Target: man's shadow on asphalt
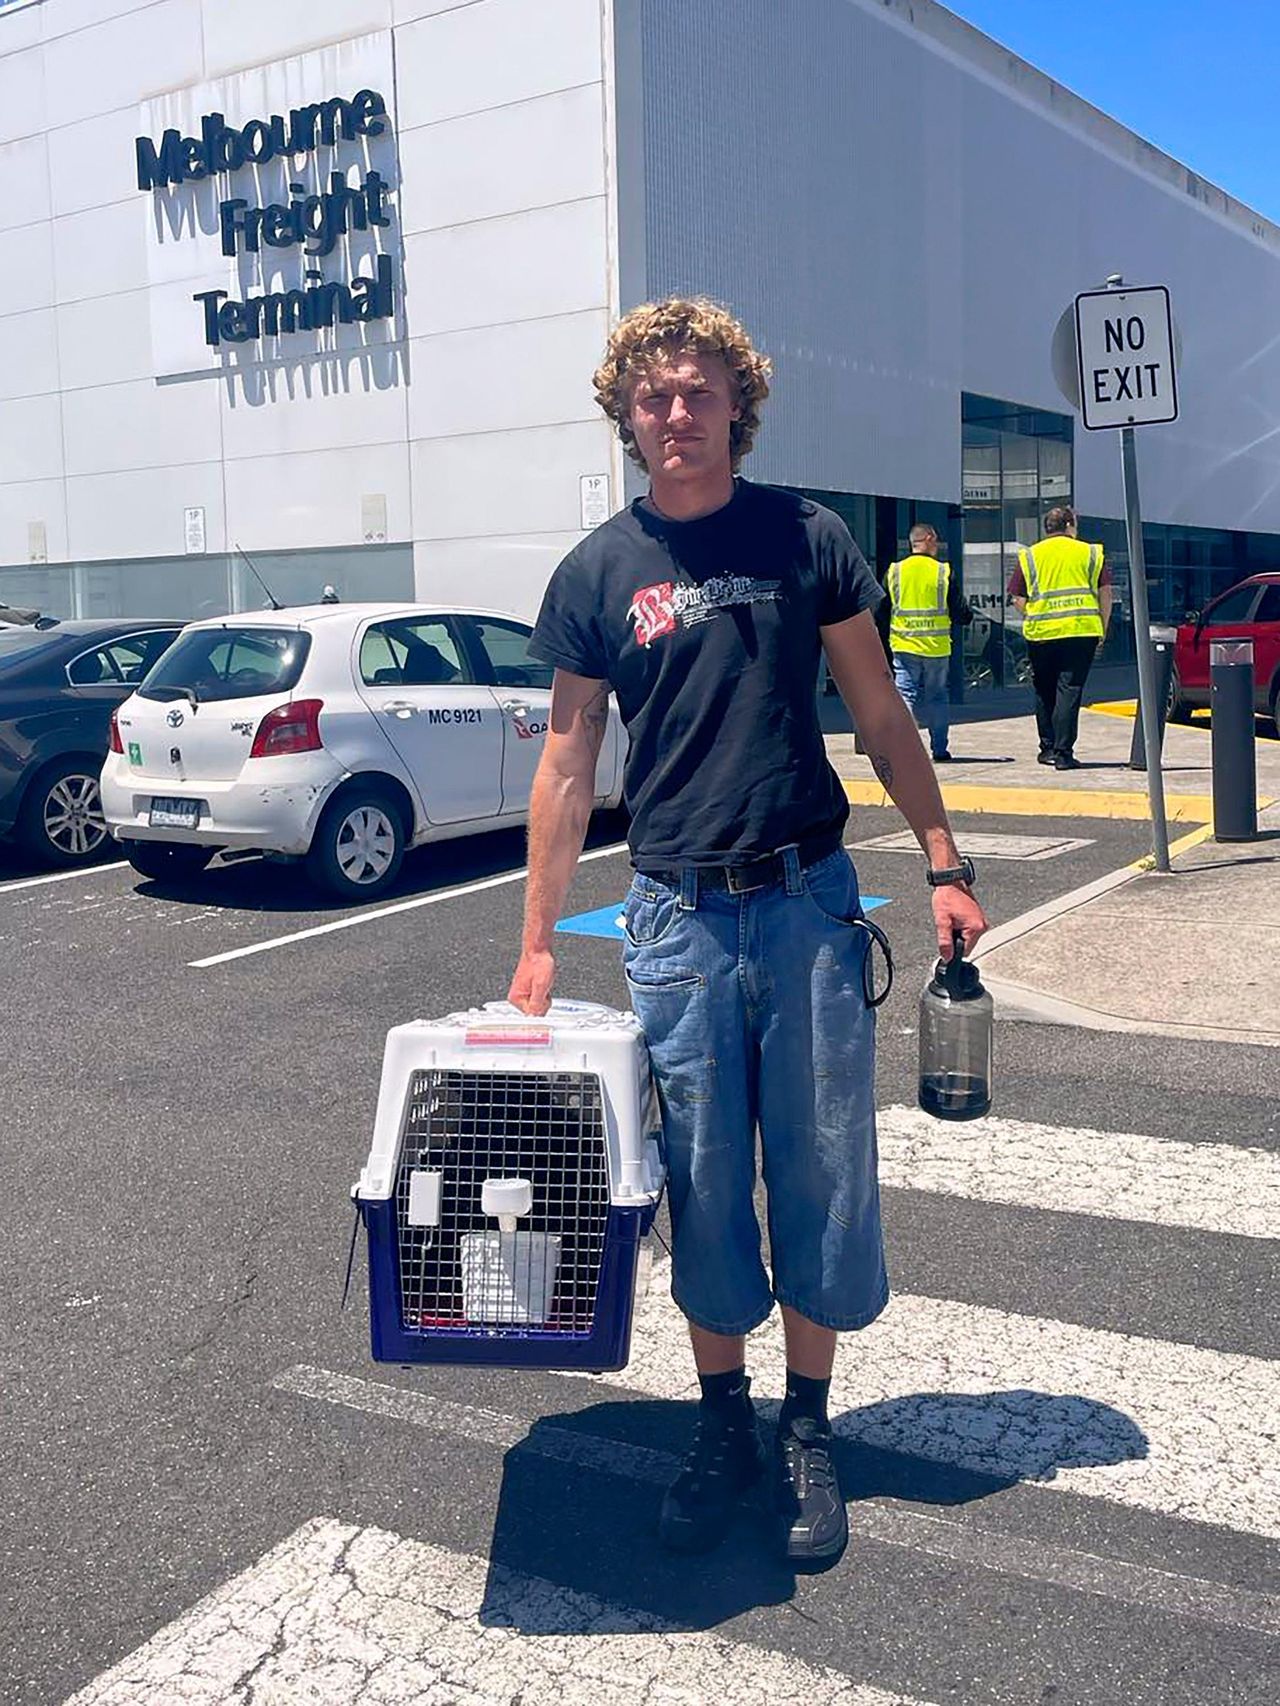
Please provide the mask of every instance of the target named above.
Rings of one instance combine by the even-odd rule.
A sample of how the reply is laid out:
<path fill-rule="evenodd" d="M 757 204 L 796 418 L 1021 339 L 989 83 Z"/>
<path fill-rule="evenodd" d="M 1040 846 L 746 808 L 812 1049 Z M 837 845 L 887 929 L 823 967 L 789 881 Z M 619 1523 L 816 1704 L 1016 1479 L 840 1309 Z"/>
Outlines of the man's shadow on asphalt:
<path fill-rule="evenodd" d="M 728 1539 L 710 1554 L 676 1557 L 662 1547 L 655 1532 L 660 1499 L 690 1438 L 695 1404 L 640 1399 L 611 1401 L 541 1420 L 505 1456 L 490 1558 L 490 1573 L 479 1621 L 532 1634 L 604 1633 L 634 1629 L 637 1611 L 687 1629 L 710 1629 L 754 1607 L 787 1603 L 794 1596 L 797 1571 L 780 1559 L 768 1474 L 746 1499 Z M 1088 1398 L 1018 1389 L 985 1394 L 920 1393 L 886 1400 L 834 1418 L 836 1463 L 847 1504 L 884 1498 L 927 1507 L 965 1506 L 1025 1482 L 1051 1482 L 1060 1469 L 1143 1459 L 1149 1441 L 1130 1416 Z M 946 1444 L 951 1461 L 917 1455 L 910 1447 L 922 1438 Z M 758 1405 L 770 1463 L 776 1403 Z M 567 1592 L 530 1595 L 518 1579 L 533 1576 Z M 851 1510 L 851 1552 L 859 1549 L 857 1508 Z"/>

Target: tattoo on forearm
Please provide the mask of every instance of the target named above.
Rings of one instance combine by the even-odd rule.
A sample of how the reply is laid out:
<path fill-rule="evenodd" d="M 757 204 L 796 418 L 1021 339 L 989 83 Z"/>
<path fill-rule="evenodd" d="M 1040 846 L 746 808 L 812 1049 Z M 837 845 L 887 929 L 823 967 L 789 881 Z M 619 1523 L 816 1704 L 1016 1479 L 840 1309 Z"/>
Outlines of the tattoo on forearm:
<path fill-rule="evenodd" d="M 602 733 L 608 724 L 609 694 L 608 688 L 604 687 L 589 701 L 582 711 L 583 723 L 594 733 Z"/>
<path fill-rule="evenodd" d="M 872 755 L 871 761 L 873 769 L 883 788 L 887 790 L 891 789 L 894 775 L 893 767 L 889 758 L 884 755 Z"/>

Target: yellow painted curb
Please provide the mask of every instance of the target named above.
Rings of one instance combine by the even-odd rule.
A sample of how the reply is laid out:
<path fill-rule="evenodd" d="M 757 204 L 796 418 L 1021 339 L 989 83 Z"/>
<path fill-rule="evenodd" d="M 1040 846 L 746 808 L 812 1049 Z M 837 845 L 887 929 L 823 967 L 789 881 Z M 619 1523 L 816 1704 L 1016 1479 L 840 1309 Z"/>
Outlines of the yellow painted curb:
<path fill-rule="evenodd" d="M 1138 706 L 1135 700 L 1101 702 L 1085 706 L 1084 710 L 1105 715 L 1129 720 L 1133 720 Z M 1175 726 L 1197 726 L 1207 731 L 1210 726 L 1210 711 L 1206 708 L 1200 707 L 1192 710 L 1192 724 L 1184 724 Z"/>
<path fill-rule="evenodd" d="M 1149 804 L 1146 792 L 1027 787 L 999 787 L 970 784 L 950 784 L 941 786 L 942 800 L 949 812 L 1036 817 L 1085 817 L 1132 820 L 1149 820 Z M 1203 825 L 1212 819 L 1212 801 L 1209 795 L 1170 795 L 1165 795 L 1166 818 L 1171 822 Z M 878 781 L 845 779 L 842 784 L 850 804 L 880 806 L 892 803 Z"/>
<path fill-rule="evenodd" d="M 1210 822 L 1172 842 L 1169 847 L 1169 855 L 1172 860 L 1211 837 L 1215 826 Z M 1140 872 L 1148 872 L 1154 868 L 1155 858 L 1153 853 L 1145 855 L 1133 862 L 1128 868 Z"/>
<path fill-rule="evenodd" d="M 1136 713 L 1136 701 L 1118 701 L 1116 702 L 1101 702 L 1088 705 L 1083 708 L 1087 711 L 1119 718 L 1133 719 Z"/>

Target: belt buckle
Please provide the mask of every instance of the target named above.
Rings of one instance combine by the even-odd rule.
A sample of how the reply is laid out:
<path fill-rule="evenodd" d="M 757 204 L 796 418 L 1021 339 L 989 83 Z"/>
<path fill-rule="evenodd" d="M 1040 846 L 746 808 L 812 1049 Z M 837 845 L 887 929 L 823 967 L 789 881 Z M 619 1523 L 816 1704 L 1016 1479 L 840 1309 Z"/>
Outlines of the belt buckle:
<path fill-rule="evenodd" d="M 762 866 L 772 861 L 755 861 L 753 866 L 745 867 L 746 872 L 754 868 L 759 874 L 757 880 L 741 880 L 737 868 L 725 867 L 725 876 L 726 888 L 730 894 L 739 895 L 754 892 L 767 886 L 771 880 L 770 876 L 762 871 Z"/>

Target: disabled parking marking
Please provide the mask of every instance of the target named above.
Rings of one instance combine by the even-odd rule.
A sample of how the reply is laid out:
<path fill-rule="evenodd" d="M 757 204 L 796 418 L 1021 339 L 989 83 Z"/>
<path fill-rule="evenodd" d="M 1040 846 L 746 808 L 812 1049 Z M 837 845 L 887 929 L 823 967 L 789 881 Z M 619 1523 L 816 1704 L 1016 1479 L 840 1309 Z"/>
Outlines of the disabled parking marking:
<path fill-rule="evenodd" d="M 573 935 L 593 936 L 616 941 L 624 941 L 623 918 L 625 901 L 561 919 L 556 927 L 556 932 Z M 868 912 L 889 903 L 891 897 L 862 896 L 862 909 Z"/>
<path fill-rule="evenodd" d="M 624 940 L 622 903 L 613 903 L 593 910 L 561 919 L 555 928 L 557 933 L 600 937 L 615 940 Z"/>

